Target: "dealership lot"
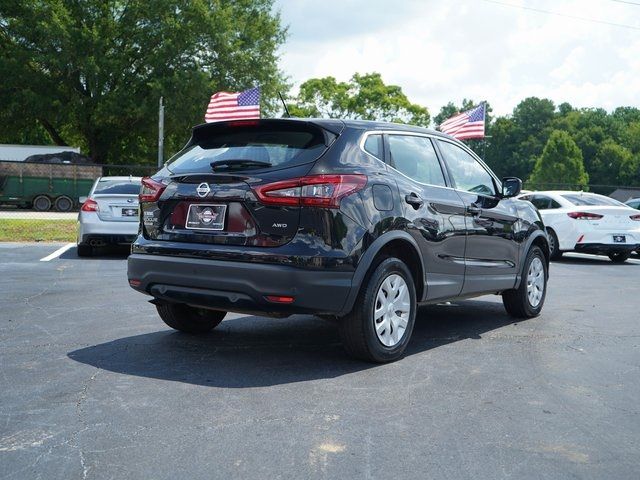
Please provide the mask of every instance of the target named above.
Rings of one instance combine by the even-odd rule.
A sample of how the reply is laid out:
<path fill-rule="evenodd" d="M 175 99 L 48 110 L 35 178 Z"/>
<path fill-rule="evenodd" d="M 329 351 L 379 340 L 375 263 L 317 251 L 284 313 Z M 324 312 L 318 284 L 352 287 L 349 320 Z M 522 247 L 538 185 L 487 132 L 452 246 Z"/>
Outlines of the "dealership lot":
<path fill-rule="evenodd" d="M 640 259 L 614 266 L 607 258 L 572 255 L 552 264 L 547 302 L 541 317 L 516 323 L 506 315 L 498 296 L 421 308 L 407 356 L 394 364 L 376 366 L 353 361 L 343 353 L 334 324 L 308 316 L 272 319 L 233 314 L 216 331 L 202 337 L 191 337 L 168 330 L 144 297 L 127 287 L 126 251 L 84 260 L 61 244 L 0 244 L 0 478 L 511 478 L 638 478 L 640 442 L 640 297 Z M 42 262 L 58 249 L 62 254 Z"/>

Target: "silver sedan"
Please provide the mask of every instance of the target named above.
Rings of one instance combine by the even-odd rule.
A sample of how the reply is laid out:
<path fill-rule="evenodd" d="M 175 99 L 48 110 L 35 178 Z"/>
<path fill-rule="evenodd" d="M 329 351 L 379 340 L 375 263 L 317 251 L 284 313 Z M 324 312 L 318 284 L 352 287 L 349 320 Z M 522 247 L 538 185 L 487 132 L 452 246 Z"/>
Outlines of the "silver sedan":
<path fill-rule="evenodd" d="M 130 244 L 138 234 L 139 216 L 138 194 L 141 186 L 141 177 L 124 176 L 120 177 L 98 177 L 86 198 L 79 198 L 82 205 L 78 217 L 77 240 L 77 252 L 79 256 L 92 256 L 95 248 L 110 245 L 117 245 Z"/>

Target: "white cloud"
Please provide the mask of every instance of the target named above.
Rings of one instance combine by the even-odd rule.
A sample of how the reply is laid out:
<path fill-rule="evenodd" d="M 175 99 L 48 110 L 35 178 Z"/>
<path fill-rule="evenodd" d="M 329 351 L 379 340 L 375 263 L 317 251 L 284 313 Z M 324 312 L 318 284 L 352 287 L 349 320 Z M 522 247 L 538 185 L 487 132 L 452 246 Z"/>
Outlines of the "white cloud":
<path fill-rule="evenodd" d="M 462 98 L 490 101 L 496 114 L 508 114 L 520 100 L 529 96 L 548 97 L 558 104 L 567 101 L 577 107 L 603 107 L 609 109 L 623 105 L 640 106 L 640 48 L 639 31 L 513 8 L 477 0 L 392 2 L 380 0 L 326 0 L 322 3 L 309 0 L 280 0 L 277 4 L 285 23 L 290 24 L 290 36 L 282 52 L 282 67 L 296 85 L 309 78 L 331 75 L 345 81 L 355 72 L 380 72 L 386 82 L 400 85 L 412 101 L 426 105 L 434 116 L 441 106 L 449 101 L 461 102 Z M 508 3 L 535 7 L 559 13 L 640 27 L 640 7 L 602 0 L 556 2 L 548 0 L 527 3 L 503 0 Z"/>

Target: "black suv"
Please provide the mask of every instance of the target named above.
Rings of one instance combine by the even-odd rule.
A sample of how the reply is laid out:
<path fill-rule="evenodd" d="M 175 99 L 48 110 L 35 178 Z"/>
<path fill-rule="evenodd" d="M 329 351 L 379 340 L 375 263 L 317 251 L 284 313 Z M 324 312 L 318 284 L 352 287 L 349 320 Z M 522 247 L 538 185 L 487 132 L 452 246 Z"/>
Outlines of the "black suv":
<path fill-rule="evenodd" d="M 302 313 L 337 319 L 345 349 L 353 356 L 375 362 L 389 362 L 401 356 L 411 337 L 418 305 L 494 293 L 501 294 L 508 314 L 523 318 L 538 316 L 544 303 L 548 273 L 548 243 L 541 217 L 530 203 L 512 198 L 520 192 L 521 180 L 512 177 L 500 181 L 470 149 L 450 137 L 431 130 L 398 124 L 317 119 L 269 119 L 212 123 L 194 127 L 190 142 L 153 177 L 143 179 L 140 197 L 141 226 L 128 261 L 128 277 L 131 287 L 151 296 L 163 321 L 175 329 L 191 333 L 205 333 L 219 324 L 228 311 L 279 317 Z"/>

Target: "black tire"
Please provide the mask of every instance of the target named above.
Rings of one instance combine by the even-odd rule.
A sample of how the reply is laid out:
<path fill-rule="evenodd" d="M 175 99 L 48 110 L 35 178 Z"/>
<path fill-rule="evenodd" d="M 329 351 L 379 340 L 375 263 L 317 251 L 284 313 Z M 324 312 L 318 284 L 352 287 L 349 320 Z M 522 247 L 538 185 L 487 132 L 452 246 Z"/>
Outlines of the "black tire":
<path fill-rule="evenodd" d="M 547 292 L 548 266 L 542 251 L 538 246 L 533 246 L 529 251 L 526 257 L 521 281 L 517 289 L 508 290 L 502 293 L 503 303 L 506 310 L 509 315 L 516 318 L 531 318 L 539 315 L 543 307 Z M 543 289 L 542 296 L 538 304 L 534 307 L 530 302 L 527 288 L 528 282 L 527 278 L 530 266 L 536 257 L 542 262 L 543 274 Z"/>
<path fill-rule="evenodd" d="M 158 313 L 164 322 L 170 327 L 179 331 L 191 334 L 200 334 L 205 333 L 211 330 L 221 323 L 227 312 L 211 310 L 193 307 L 185 304 L 162 304 L 156 306 Z"/>
<path fill-rule="evenodd" d="M 33 203 L 33 209 L 41 212 L 50 210 L 52 203 L 50 198 L 45 195 L 39 195 L 34 198 Z"/>
<path fill-rule="evenodd" d="M 83 245 L 79 244 L 78 246 L 77 244 L 77 255 L 80 257 L 92 257 L 94 252 L 93 249 L 90 245 Z"/>
<path fill-rule="evenodd" d="M 632 252 L 609 252 L 608 256 L 612 262 L 617 263 L 623 263 L 630 257 L 631 253 Z"/>
<path fill-rule="evenodd" d="M 562 257 L 563 253 L 559 248 L 559 245 L 557 236 L 553 229 L 548 228 L 547 231 L 549 243 L 550 257 L 551 260 L 558 260 Z"/>
<path fill-rule="evenodd" d="M 56 197 L 54 204 L 55 210 L 61 212 L 68 212 L 72 210 L 74 205 L 72 199 L 67 196 L 63 196 Z"/>
<path fill-rule="evenodd" d="M 417 307 L 414 281 L 408 268 L 401 260 L 391 257 L 383 260 L 375 266 L 370 275 L 365 279 L 351 312 L 339 320 L 339 332 L 344 347 L 348 354 L 355 358 L 371 362 L 384 363 L 396 360 L 402 356 L 410 339 L 414 325 Z M 384 346 L 376 334 L 374 312 L 377 301 L 376 297 L 383 282 L 393 274 L 399 275 L 406 283 L 410 301 L 410 309 L 405 330 L 402 337 L 396 345 L 390 347 Z"/>

